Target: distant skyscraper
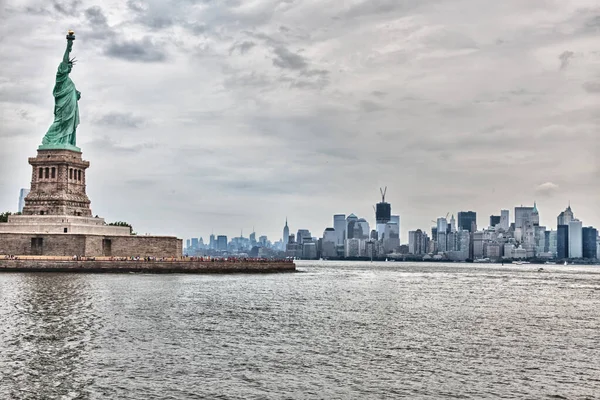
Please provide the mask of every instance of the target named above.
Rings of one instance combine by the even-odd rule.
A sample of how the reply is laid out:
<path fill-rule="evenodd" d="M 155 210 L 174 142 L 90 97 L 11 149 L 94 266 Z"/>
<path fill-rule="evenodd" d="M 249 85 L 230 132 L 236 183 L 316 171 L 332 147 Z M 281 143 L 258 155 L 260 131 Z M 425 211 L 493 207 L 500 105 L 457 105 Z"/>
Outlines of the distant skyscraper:
<path fill-rule="evenodd" d="M 557 230 L 557 259 L 564 259 L 569 258 L 569 225 L 558 225 Z"/>
<path fill-rule="evenodd" d="M 195 249 L 199 248 L 198 247 L 198 238 L 191 238 L 191 247 Z"/>
<path fill-rule="evenodd" d="M 428 247 L 429 241 L 427 235 L 419 229 L 416 231 L 409 231 L 409 254 L 422 255 L 428 253 Z"/>
<path fill-rule="evenodd" d="M 537 208 L 537 204 L 534 200 L 534 206 L 532 212 L 532 221 L 533 225 L 539 225 L 539 220 L 540 222 L 539 216 L 539 212 Z"/>
<path fill-rule="evenodd" d="M 466 230 L 472 233 L 476 230 L 477 226 L 476 221 L 476 212 L 470 211 L 462 211 L 458 213 L 458 228 L 461 230 Z"/>
<path fill-rule="evenodd" d="M 369 239 L 370 229 L 368 222 L 363 218 L 357 219 L 359 220 L 349 222 L 347 228 L 349 237 L 354 238 L 365 239 Z"/>
<path fill-rule="evenodd" d="M 345 240 L 346 230 L 346 218 L 345 214 L 337 214 L 333 216 L 334 231 L 335 230 L 337 238 L 336 243 L 336 245 L 343 245 Z"/>
<path fill-rule="evenodd" d="M 216 239 L 217 250 L 222 251 L 227 251 L 227 246 L 228 242 L 227 237 L 226 235 L 218 235 Z"/>
<path fill-rule="evenodd" d="M 582 226 L 582 222 L 578 220 L 573 220 L 569 222 L 569 258 L 583 258 L 583 249 Z"/>
<path fill-rule="evenodd" d="M 447 241 L 446 239 L 447 237 L 448 225 L 447 221 L 445 217 L 441 217 L 437 219 L 437 235 L 436 239 L 438 247 L 438 252 L 444 252 L 448 250 L 446 245 Z"/>
<path fill-rule="evenodd" d="M 309 241 L 312 240 L 312 236 L 309 230 L 304 229 L 300 229 L 297 233 L 296 240 L 299 244 L 303 244 L 305 241 Z"/>
<path fill-rule="evenodd" d="M 263 247 L 267 247 L 268 237 L 263 235 L 264 236 L 260 236 L 259 239 L 258 243 Z"/>
<path fill-rule="evenodd" d="M 215 250 L 213 249 L 217 249 L 217 243 L 216 238 L 214 234 L 211 234 L 209 238 L 209 248 Z"/>
<path fill-rule="evenodd" d="M 548 233 L 548 245 L 547 252 L 551 253 L 552 257 L 557 257 L 557 231 L 553 230 L 550 231 L 546 233 Z"/>
<path fill-rule="evenodd" d="M 285 225 L 283 229 L 283 236 L 282 240 L 283 244 L 283 249 L 285 250 L 289 241 L 289 229 L 288 225 L 287 216 L 286 218 Z"/>
<path fill-rule="evenodd" d="M 510 225 L 509 218 L 509 210 L 501 210 L 500 221 L 500 228 L 504 230 L 504 231 L 508 231 Z"/>
<path fill-rule="evenodd" d="M 456 221 L 453 213 L 450 220 L 450 232 L 457 232 Z"/>
<path fill-rule="evenodd" d="M 566 210 L 562 212 L 561 212 L 557 218 L 557 225 L 569 225 L 570 222 L 574 219 L 574 215 L 569 204 Z"/>
<path fill-rule="evenodd" d="M 382 201 L 376 204 L 376 227 L 378 235 L 380 241 L 382 237 L 385 232 L 385 228 L 386 224 L 390 221 L 391 217 L 391 207 L 390 203 L 385 202 L 385 198 L 387 187 L 384 189 L 386 190 L 380 189 Z"/>
<path fill-rule="evenodd" d="M 399 227 L 395 222 L 389 221 L 386 225 L 384 236 L 383 240 L 384 250 L 388 253 L 395 251 L 400 245 L 399 236 Z"/>
<path fill-rule="evenodd" d="M 376 224 L 384 224 L 390 221 L 391 217 L 391 207 L 390 203 L 385 202 L 385 197 L 387 188 L 386 186 L 385 190 L 381 190 L 382 201 L 376 204 Z"/>
<path fill-rule="evenodd" d="M 597 248 L 597 240 L 598 232 L 595 228 L 591 227 L 586 227 L 582 229 L 583 249 L 583 258 L 588 259 L 598 259 Z"/>
<path fill-rule="evenodd" d="M 337 256 L 337 252 L 336 248 L 338 237 L 337 233 L 334 228 L 326 228 L 323 234 L 322 246 L 321 251 L 321 256 L 324 258 L 335 257 Z"/>
<path fill-rule="evenodd" d="M 534 229 L 533 227 L 537 218 L 538 223 L 539 221 L 539 214 L 538 216 L 536 207 L 522 207 L 515 207 L 515 231 L 514 236 L 517 241 L 533 247 Z"/>
<path fill-rule="evenodd" d="M 400 216 L 398 215 L 392 215 L 390 219 L 390 222 L 396 223 L 398 231 L 398 238 L 400 242 Z"/>
<path fill-rule="evenodd" d="M 352 213 L 347 217 L 346 222 L 345 235 L 345 239 L 354 238 L 354 224 L 358 222 L 358 217 L 354 214 Z"/>
<path fill-rule="evenodd" d="M 495 227 L 500 224 L 501 218 L 501 216 L 490 215 L 490 227 Z"/>
<path fill-rule="evenodd" d="M 25 205 L 25 197 L 29 194 L 30 190 L 28 189 L 22 188 L 21 190 L 20 188 L 20 193 L 18 207 L 18 212 L 22 213 L 24 205 Z"/>

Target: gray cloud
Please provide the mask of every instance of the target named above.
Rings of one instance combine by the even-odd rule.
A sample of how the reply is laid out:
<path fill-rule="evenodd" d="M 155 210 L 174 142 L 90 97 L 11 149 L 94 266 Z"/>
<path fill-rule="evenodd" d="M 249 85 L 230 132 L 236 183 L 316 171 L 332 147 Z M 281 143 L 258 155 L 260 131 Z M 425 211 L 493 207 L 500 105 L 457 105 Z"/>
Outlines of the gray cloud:
<path fill-rule="evenodd" d="M 101 8 L 97 6 L 94 6 L 86 9 L 84 13 L 87 19 L 92 25 L 102 27 L 108 27 L 107 19 L 103 12 Z"/>
<path fill-rule="evenodd" d="M 142 118 L 134 116 L 130 113 L 112 112 L 104 115 L 96 121 L 98 124 L 112 126 L 133 128 L 137 128 L 144 122 Z"/>
<path fill-rule="evenodd" d="M 284 69 L 301 70 L 307 68 L 307 63 L 304 57 L 290 51 L 286 48 L 282 46 L 278 46 L 273 49 L 276 58 L 272 59 L 274 65 Z"/>
<path fill-rule="evenodd" d="M 360 109 L 365 112 L 369 113 L 374 112 L 381 111 L 385 109 L 386 108 L 379 104 L 369 100 L 362 100 L 360 103 Z"/>
<path fill-rule="evenodd" d="M 600 93 L 600 81 L 596 81 L 594 82 L 585 82 L 583 85 L 584 90 L 589 93 Z"/>
<path fill-rule="evenodd" d="M 87 146 L 93 147 L 95 152 L 100 153 L 110 154 L 137 153 L 141 152 L 143 150 L 152 149 L 156 148 L 156 144 L 151 143 L 147 143 L 132 145 L 128 146 L 119 144 L 113 140 L 105 136 L 103 137 L 97 138 L 87 143 Z"/>
<path fill-rule="evenodd" d="M 144 12 L 146 8 L 143 2 L 138 0 L 127 0 L 127 5 L 132 11 L 139 12 Z"/>
<path fill-rule="evenodd" d="M 231 55 L 234 51 L 238 50 L 240 54 L 246 54 L 251 49 L 256 46 L 256 43 L 251 41 L 242 41 L 244 42 L 233 44 L 235 45 L 231 46 L 229 51 Z"/>
<path fill-rule="evenodd" d="M 79 14 L 79 8 L 83 2 L 80 0 L 52 0 L 52 6 L 55 11 L 61 14 L 69 16 L 75 16 Z"/>
<path fill-rule="evenodd" d="M 588 20 L 585 25 L 586 25 L 586 27 L 593 31 L 599 31 L 600 29 L 600 15 L 596 15 Z"/>
<path fill-rule="evenodd" d="M 208 31 L 206 25 L 198 23 L 193 23 L 191 24 L 183 24 L 185 25 L 183 26 L 195 35 L 201 35 Z"/>
<path fill-rule="evenodd" d="M 561 62 L 560 69 L 563 70 L 569 65 L 570 61 L 574 56 L 574 52 L 570 51 L 564 51 L 564 52 L 560 54 L 558 58 Z"/>
<path fill-rule="evenodd" d="M 165 51 L 162 47 L 155 44 L 149 37 L 146 37 L 139 41 L 132 40 L 130 41 L 114 41 L 109 44 L 105 50 L 107 56 L 135 62 L 162 62 L 166 60 L 166 55 Z"/>
<path fill-rule="evenodd" d="M 369 16 L 375 14 L 385 14 L 400 10 L 414 7 L 418 4 L 418 0 L 408 0 L 401 2 L 394 0 L 363 0 L 360 2 L 356 3 L 343 13 L 342 16 L 352 18 Z"/>
<path fill-rule="evenodd" d="M 536 186 L 535 191 L 536 196 L 547 197 L 551 197 L 555 195 L 559 190 L 559 185 L 556 184 L 552 182 L 547 182 Z"/>

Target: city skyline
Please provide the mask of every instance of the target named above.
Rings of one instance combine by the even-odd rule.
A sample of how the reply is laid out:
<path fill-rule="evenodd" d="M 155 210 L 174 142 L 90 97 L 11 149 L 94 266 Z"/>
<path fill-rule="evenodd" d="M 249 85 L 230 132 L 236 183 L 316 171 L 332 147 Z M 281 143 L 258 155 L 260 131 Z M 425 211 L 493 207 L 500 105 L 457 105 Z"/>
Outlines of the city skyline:
<path fill-rule="evenodd" d="M 184 0 L 131 2 L 78 2 L 29 0 L 2 5 L 4 57 L 0 61 L 0 110 L 3 124 L 0 134 L 0 210 L 15 211 L 18 191 L 30 181 L 30 172 L 22 163 L 32 152 L 52 119 L 52 88 L 57 59 L 54 49 L 63 44 L 66 29 L 77 31 L 75 81 L 80 82 L 82 122 L 77 141 L 92 166 L 88 190 L 95 213 L 116 222 L 125 214 L 138 233 L 157 232 L 185 237 L 207 236 L 211 230 L 233 236 L 252 227 L 271 238 L 280 238 L 284 218 L 288 216 L 292 232 L 303 227 L 321 235 L 334 213 L 354 213 L 373 222 L 379 187 L 389 186 L 387 198 L 400 218 L 403 243 L 409 230 L 427 228 L 428 221 L 461 210 L 477 210 L 479 225 L 503 209 L 537 202 L 544 225 L 570 202 L 584 223 L 600 227 L 598 211 L 598 109 L 600 57 L 596 49 L 599 9 L 596 1 L 540 3 L 510 2 L 483 5 L 473 0 L 465 0 L 463 6 L 471 11 L 463 14 L 439 1 L 401 3 L 364 1 L 307 3 L 261 0 L 248 4 L 213 2 L 198 4 Z"/>
<path fill-rule="evenodd" d="M 283 233 L 284 226 L 289 226 L 289 234 L 296 234 L 298 230 L 310 230 L 312 237 L 321 238 L 326 229 L 334 228 L 334 219 L 336 215 L 345 215 L 344 222 L 349 215 L 354 215 L 358 218 L 365 218 L 372 230 L 376 229 L 376 221 L 374 211 L 372 218 L 353 212 L 348 213 L 335 213 L 330 215 L 330 224 L 316 229 L 304 226 L 300 222 L 296 224 L 288 218 L 285 219 L 279 234 L 270 235 L 257 229 L 247 231 L 241 228 L 237 233 L 228 234 L 216 229 L 205 235 L 188 236 L 184 237 L 188 239 L 195 238 L 202 238 L 206 244 L 211 234 L 227 236 L 229 240 L 236 237 L 240 237 L 249 238 L 252 232 L 262 236 L 267 236 L 270 242 L 274 243 L 283 239 Z M 435 219 L 444 219 L 448 214 L 447 223 L 449 227 L 452 215 L 456 220 L 456 229 L 461 228 L 458 224 L 458 213 L 471 211 L 476 213 L 477 230 L 487 229 L 490 225 L 490 216 L 496 216 L 500 217 L 502 210 L 508 210 L 508 224 L 516 224 L 515 209 L 523 207 L 528 208 L 536 208 L 539 212 L 539 226 L 543 226 L 550 230 L 557 230 L 557 219 L 564 210 L 572 207 L 570 202 L 557 211 L 556 215 L 550 216 L 547 211 L 540 207 L 537 201 L 531 204 L 520 204 L 516 206 L 499 209 L 496 213 L 487 215 L 481 215 L 477 209 L 465 209 L 437 216 Z M 400 244 L 408 244 L 408 233 L 419 229 L 425 233 L 431 234 L 431 229 L 440 221 L 434 222 L 431 218 L 421 226 L 404 228 L 402 215 L 399 215 L 400 219 Z M 584 218 L 573 206 L 576 219 L 582 222 L 584 227 L 599 226 L 590 219 Z M 397 214 L 392 203 L 392 216 Z"/>

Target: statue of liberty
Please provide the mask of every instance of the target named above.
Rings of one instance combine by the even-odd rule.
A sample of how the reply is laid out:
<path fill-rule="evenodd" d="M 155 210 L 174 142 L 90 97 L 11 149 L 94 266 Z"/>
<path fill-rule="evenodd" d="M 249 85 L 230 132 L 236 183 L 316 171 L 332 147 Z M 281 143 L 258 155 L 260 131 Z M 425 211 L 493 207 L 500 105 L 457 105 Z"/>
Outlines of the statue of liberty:
<path fill-rule="evenodd" d="M 63 149 L 81 152 L 76 145 L 76 129 L 80 122 L 79 117 L 78 101 L 82 94 L 78 91 L 69 76 L 76 59 L 69 59 L 75 37 L 73 31 L 68 31 L 67 40 L 67 47 L 64 54 L 63 59 L 58 68 L 55 85 L 53 91 L 55 101 L 54 114 L 54 120 L 43 139 L 42 144 L 38 149 L 42 150 L 47 149 Z"/>

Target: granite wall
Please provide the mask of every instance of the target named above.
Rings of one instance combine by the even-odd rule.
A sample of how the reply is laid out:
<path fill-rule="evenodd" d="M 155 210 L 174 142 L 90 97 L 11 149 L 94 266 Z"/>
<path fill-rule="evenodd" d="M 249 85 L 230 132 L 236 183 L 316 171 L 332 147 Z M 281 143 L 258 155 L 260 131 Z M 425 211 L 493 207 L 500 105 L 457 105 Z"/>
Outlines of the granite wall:
<path fill-rule="evenodd" d="M 141 236 L 110 236 L 67 234 L 22 234 L 0 233 L 0 254 L 7 255 L 14 255 L 79 256 L 96 257 L 103 256 L 126 257 L 136 256 L 145 257 L 180 257 L 182 253 L 182 240 L 175 237 Z"/>

